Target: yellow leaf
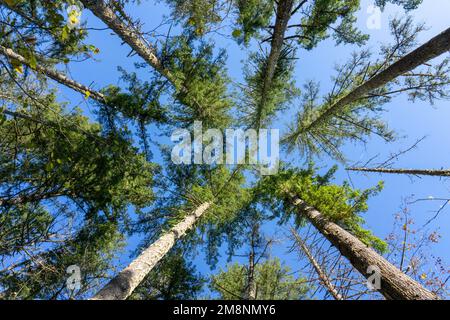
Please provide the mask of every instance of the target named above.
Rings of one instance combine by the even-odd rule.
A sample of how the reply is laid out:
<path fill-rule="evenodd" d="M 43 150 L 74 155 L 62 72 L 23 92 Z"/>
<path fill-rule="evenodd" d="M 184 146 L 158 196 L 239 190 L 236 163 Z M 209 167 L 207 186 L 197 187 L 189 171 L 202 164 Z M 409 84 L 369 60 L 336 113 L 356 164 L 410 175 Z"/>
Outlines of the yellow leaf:
<path fill-rule="evenodd" d="M 69 23 L 73 26 L 77 26 L 79 24 L 80 20 L 81 13 L 79 11 L 73 10 L 71 11 L 70 11 L 68 15 Z"/>
<path fill-rule="evenodd" d="M 22 74 L 23 74 L 23 67 L 22 65 L 18 65 L 14 67 L 14 69 L 17 73 Z"/>
<path fill-rule="evenodd" d="M 77 24 L 79 20 L 78 19 L 77 17 L 73 16 L 70 18 L 70 22 L 74 25 Z"/>
<path fill-rule="evenodd" d="M 89 99 L 90 95 L 91 97 L 91 92 L 89 91 L 85 91 L 85 99 Z"/>
<path fill-rule="evenodd" d="M 428 276 L 424 273 L 420 276 L 422 280 L 425 280 L 427 277 Z"/>

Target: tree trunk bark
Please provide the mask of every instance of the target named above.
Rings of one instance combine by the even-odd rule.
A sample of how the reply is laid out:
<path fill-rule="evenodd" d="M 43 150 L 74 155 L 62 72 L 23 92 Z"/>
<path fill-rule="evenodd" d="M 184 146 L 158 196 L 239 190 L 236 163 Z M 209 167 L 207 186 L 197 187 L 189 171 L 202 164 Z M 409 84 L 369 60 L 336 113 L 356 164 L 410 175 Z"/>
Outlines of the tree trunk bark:
<path fill-rule="evenodd" d="M 314 257 L 305 243 L 301 238 L 297 232 L 291 227 L 291 232 L 300 248 L 305 254 L 310 262 L 314 268 L 321 281 L 325 287 L 335 300 L 343 300 L 342 296 L 338 292 L 326 273 L 324 272 L 319 264 Z"/>
<path fill-rule="evenodd" d="M 403 300 L 436 300 L 440 298 L 437 295 L 431 292 L 406 275 L 380 255 L 363 243 L 357 238 L 335 223 L 331 222 L 318 211 L 312 207 L 308 206 L 305 202 L 295 195 L 288 194 L 293 205 L 297 207 L 298 213 L 308 219 L 322 235 L 326 237 L 340 252 L 344 256 L 350 261 L 354 268 L 367 278 L 369 277 L 368 268 L 372 266 L 378 267 L 381 272 L 381 287 L 378 291 L 388 299 Z"/>
<path fill-rule="evenodd" d="M 356 167 L 352 168 L 347 168 L 346 170 L 352 171 L 365 172 L 384 173 L 391 174 L 400 174 L 415 175 L 419 176 L 420 175 L 431 176 L 446 177 L 450 177 L 450 170 L 430 170 L 424 169 L 426 170 L 418 169 L 400 169 L 378 168 L 373 168 Z"/>
<path fill-rule="evenodd" d="M 146 249 L 134 260 L 95 295 L 91 300 L 124 300 L 131 295 L 134 290 L 141 282 L 145 277 L 155 266 L 170 250 L 174 245 L 177 239 L 183 237 L 186 232 L 193 227 L 196 222 L 206 211 L 210 207 L 211 203 L 207 202 L 201 205 L 168 232 L 163 235 L 155 242 Z"/>
<path fill-rule="evenodd" d="M 85 95 L 89 91 L 90 97 L 97 101 L 104 102 L 105 98 L 103 94 L 94 90 L 71 79 L 62 73 L 36 64 L 35 70 L 40 73 L 45 75 L 61 84 L 66 86 Z M 14 52 L 12 49 L 4 47 L 0 45 L 0 54 L 17 61 L 33 69 L 30 64 L 28 60 L 22 56 Z"/>
<path fill-rule="evenodd" d="M 450 50 L 450 28 L 447 29 L 415 50 L 405 56 L 363 84 L 358 87 L 331 106 L 323 113 L 320 115 L 308 126 L 303 130 L 306 131 L 325 119 L 329 118 L 339 110 L 348 105 L 365 96 L 373 90 L 381 87 L 403 74 L 414 69 L 432 59 L 437 57 Z"/>

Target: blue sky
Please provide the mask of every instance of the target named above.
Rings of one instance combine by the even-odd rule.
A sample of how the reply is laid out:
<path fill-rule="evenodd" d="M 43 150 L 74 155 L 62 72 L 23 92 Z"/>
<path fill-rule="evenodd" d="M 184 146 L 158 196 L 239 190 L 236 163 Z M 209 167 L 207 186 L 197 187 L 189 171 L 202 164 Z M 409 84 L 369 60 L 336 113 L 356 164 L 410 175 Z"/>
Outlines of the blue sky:
<path fill-rule="evenodd" d="M 366 146 L 356 145 L 348 145 L 344 147 L 344 153 L 351 162 L 359 161 L 363 163 L 377 154 L 380 161 L 388 158 L 390 153 L 395 153 L 410 146 L 419 138 L 427 137 L 417 148 L 403 156 L 396 162 L 395 167 L 404 168 L 448 168 L 450 160 L 450 105 L 449 101 L 439 101 L 433 106 L 425 102 L 412 103 L 403 97 L 397 97 L 385 107 L 388 111 L 382 116 L 401 138 L 396 142 L 387 144 L 379 139 L 372 139 Z M 450 185 L 448 181 L 430 177 L 412 178 L 405 176 L 351 173 L 348 175 L 341 164 L 335 180 L 339 183 L 350 178 L 354 187 L 363 189 L 374 186 L 382 179 L 385 183 L 384 191 L 369 202 L 369 210 L 365 215 L 367 226 L 378 236 L 383 238 L 392 230 L 393 214 L 399 211 L 403 200 L 409 196 L 413 199 L 426 198 L 430 196 L 448 198 Z M 134 70 L 133 62 L 141 61 L 136 57 L 127 58 L 130 49 L 109 31 L 91 31 L 89 41 L 101 49 L 95 61 L 71 64 L 70 73 L 74 79 L 87 85 L 94 83 L 93 87 L 99 89 L 110 84 L 117 84 L 119 76 L 117 65 L 130 71 Z M 344 62 L 352 51 L 357 50 L 354 46 L 336 46 L 332 40 L 326 40 L 312 51 L 299 50 L 294 80 L 300 85 L 309 80 L 320 81 L 322 89 L 327 91 L 335 63 Z M 421 44 L 449 27 L 450 0 L 425 0 L 419 9 L 411 13 L 416 22 L 425 22 L 429 29 L 418 36 Z M 377 51 L 381 43 L 390 41 L 388 25 L 389 17 L 405 15 L 402 9 L 390 4 L 382 14 L 381 29 L 369 30 L 366 26 L 366 22 L 369 17 L 366 7 L 373 1 L 363 0 L 358 17 L 358 25 L 363 32 L 370 34 L 369 47 Z M 432 247 L 432 254 L 442 257 L 447 267 L 450 260 L 450 206 L 427 228 L 438 229 L 442 237 L 441 242 Z M 242 66 L 248 52 L 238 46 L 234 42 L 224 38 L 217 38 L 217 43 L 228 51 L 228 63 L 229 75 L 236 81 L 242 81 Z M 168 13 L 163 4 L 146 1 L 138 8 L 130 7 L 129 12 L 131 16 L 140 18 L 145 24 L 144 29 L 151 30 L 159 24 L 163 15 Z M 419 227 L 430 219 L 443 203 L 427 201 L 411 205 L 411 215 Z M 93 110 L 94 106 L 89 106 L 82 96 L 60 87 L 62 93 L 61 100 L 70 101 L 72 106 L 80 104 L 84 110 Z M 273 247 L 271 255 L 283 257 L 294 270 L 297 263 L 295 255 L 286 254 L 289 245 L 285 243 Z M 279 117 L 273 127 L 284 128 L 297 108 L 294 104 L 289 111 Z M 103 27 L 102 23 L 85 10 L 83 16 L 89 27 Z M 201 253 L 195 261 L 200 271 L 205 274 L 211 272 L 204 262 Z M 326 158 L 316 163 L 324 170 L 330 168 L 335 162 Z M 132 250 L 138 242 L 138 237 L 133 237 L 129 243 L 128 249 Z M 120 259 L 123 264 L 129 261 L 129 253 L 125 252 Z M 147 71 L 142 69 L 137 72 L 144 80 Z M 273 233 L 273 225 L 269 225 L 264 228 L 269 233 Z M 226 261 L 221 261 L 218 266 L 223 266 Z"/>

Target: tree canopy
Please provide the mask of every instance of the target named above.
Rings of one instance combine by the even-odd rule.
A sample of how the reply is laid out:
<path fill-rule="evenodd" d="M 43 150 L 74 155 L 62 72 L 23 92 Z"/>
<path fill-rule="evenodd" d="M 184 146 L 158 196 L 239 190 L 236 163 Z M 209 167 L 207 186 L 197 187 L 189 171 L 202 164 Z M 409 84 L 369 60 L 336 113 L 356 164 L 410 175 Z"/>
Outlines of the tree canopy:
<path fill-rule="evenodd" d="M 420 0 L 181 0 L 149 1 L 69 0 L 47 1 L 0 0 L 0 299 L 102 299 L 167 300 L 208 298 L 230 300 L 273 300 L 394 298 L 407 299 L 449 298 L 445 262 L 432 260 L 424 251 L 440 239 L 436 232 L 412 231 L 413 222 L 407 212 L 393 224 L 382 212 L 384 227 L 404 223 L 387 237 L 366 222 L 365 215 L 384 210 L 372 204 L 383 196 L 384 181 L 365 183 L 335 174 L 345 165 L 350 171 L 447 176 L 445 169 L 392 169 L 392 164 L 415 146 L 395 154 L 379 165 L 349 163 L 352 146 L 367 148 L 377 142 L 389 147 L 404 134 L 386 116 L 399 99 L 433 105 L 448 101 L 450 84 L 450 28 L 432 37 L 422 35 L 428 28 L 414 17 L 415 10 L 431 3 Z M 372 41 L 372 32 L 363 26 L 361 14 L 369 4 L 382 12 L 394 8 L 405 15 L 390 18 L 382 43 Z M 313 69 L 299 63 L 325 49 L 330 51 L 327 63 L 336 63 L 329 81 L 308 72 Z M 251 162 L 255 147 L 258 160 L 266 150 L 273 158 L 279 144 L 263 148 L 264 131 L 272 142 L 280 133 L 280 157 L 276 159 L 277 172 L 264 176 L 261 162 Z M 225 135 L 230 130 L 243 133 L 244 163 L 217 160 L 224 154 L 237 151 Z M 370 260 L 390 276 L 384 289 L 367 287 L 367 264 Z M 174 162 L 175 136 L 189 142 L 182 154 L 190 163 Z M 323 63 L 319 55 L 314 59 L 318 73 Z M 105 75 L 95 72 L 107 60 Z M 428 280 L 426 269 L 439 267 Z M 150 4 L 160 11 L 146 14 Z M 252 144 L 252 134 L 259 138 L 257 146 Z M 348 55 L 334 57 L 332 50 Z M 203 158 L 216 156 L 212 164 Z M 432 222 L 450 201 L 446 201 Z M 424 232 L 422 239 L 413 235 Z"/>

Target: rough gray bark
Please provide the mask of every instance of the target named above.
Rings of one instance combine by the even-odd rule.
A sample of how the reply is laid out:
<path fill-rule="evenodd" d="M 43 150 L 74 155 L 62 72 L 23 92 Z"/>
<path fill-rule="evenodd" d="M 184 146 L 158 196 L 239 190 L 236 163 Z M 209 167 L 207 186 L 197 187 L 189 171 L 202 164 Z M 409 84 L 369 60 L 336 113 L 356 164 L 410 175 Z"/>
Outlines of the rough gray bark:
<path fill-rule="evenodd" d="M 94 90 L 71 79 L 62 73 L 40 65 L 36 65 L 35 70 L 40 73 L 45 75 L 61 84 L 66 86 L 86 96 L 86 92 L 89 92 L 91 98 L 101 102 L 105 102 L 105 98 L 103 94 Z M 33 69 L 27 59 L 13 51 L 12 49 L 4 47 L 0 45 L 0 54 L 17 61 Z"/>
<path fill-rule="evenodd" d="M 298 234 L 295 229 L 291 228 L 291 233 L 302 252 L 303 251 L 315 270 L 322 283 L 335 300 L 343 300 L 342 296 L 338 292 L 334 285 L 332 283 L 328 276 L 323 270 L 310 251 L 308 247 Z"/>
<path fill-rule="evenodd" d="M 450 170 L 443 170 L 421 169 L 401 169 L 379 168 L 375 168 L 355 167 L 345 169 L 350 171 L 367 172 L 379 173 L 396 174 L 400 174 L 413 175 L 420 176 L 418 175 L 431 176 L 446 177 L 450 177 Z"/>
<path fill-rule="evenodd" d="M 415 50 L 405 56 L 393 64 L 383 71 L 376 75 L 366 82 L 358 87 L 329 107 L 325 112 L 320 115 L 302 130 L 306 131 L 322 121 L 331 117 L 339 110 L 365 96 L 375 89 L 382 87 L 399 76 L 409 71 L 411 71 L 430 60 L 437 57 L 450 50 L 450 28 L 447 29 Z"/>
<path fill-rule="evenodd" d="M 305 202 L 295 195 L 288 193 L 292 203 L 298 209 L 298 213 L 303 216 L 313 224 L 315 228 L 333 244 L 340 252 L 345 257 L 350 261 L 354 268 L 367 278 L 369 277 L 368 270 L 368 266 L 375 266 L 379 268 L 381 272 L 381 287 L 378 291 L 388 299 L 403 300 L 437 300 L 439 297 L 425 288 L 402 272 L 384 258 L 347 231 L 335 223 L 330 221 L 318 211 L 312 207 L 308 206 Z"/>
<path fill-rule="evenodd" d="M 207 202 L 202 204 L 169 231 L 163 235 L 155 242 L 146 249 L 134 260 L 96 294 L 91 300 L 123 300 L 130 296 L 133 291 L 141 282 L 145 277 L 168 252 L 174 245 L 177 239 L 183 237 L 186 232 L 193 227 L 196 222 L 206 211 L 210 207 L 211 203 Z"/>

